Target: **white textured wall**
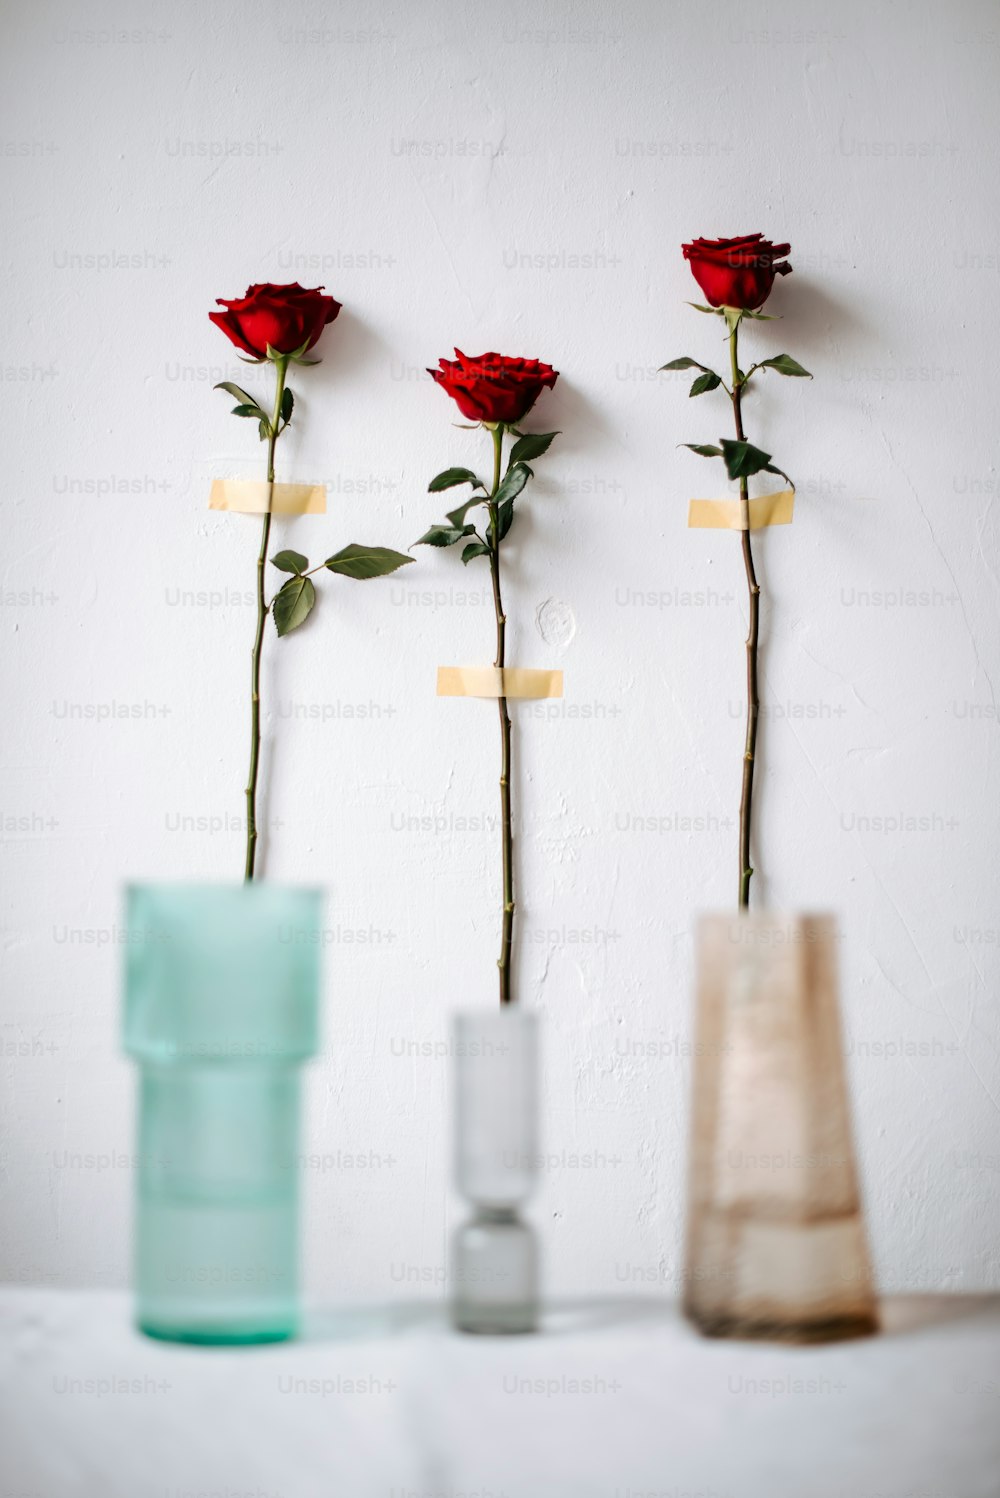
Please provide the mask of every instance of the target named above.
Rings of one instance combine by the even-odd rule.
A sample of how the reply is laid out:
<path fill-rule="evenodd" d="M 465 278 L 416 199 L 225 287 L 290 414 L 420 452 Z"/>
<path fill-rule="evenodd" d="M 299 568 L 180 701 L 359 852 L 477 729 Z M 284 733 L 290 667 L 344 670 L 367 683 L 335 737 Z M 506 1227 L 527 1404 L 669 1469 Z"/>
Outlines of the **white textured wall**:
<path fill-rule="evenodd" d="M 716 468 L 676 447 L 729 432 L 724 399 L 686 400 L 687 378 L 654 373 L 670 356 L 721 357 L 718 326 L 683 305 L 698 293 L 678 250 L 682 238 L 759 230 L 792 241 L 794 270 L 746 341 L 756 355 L 788 350 L 815 372 L 814 382 L 768 379 L 748 405 L 748 433 L 798 479 L 796 523 L 760 538 L 764 618 L 758 899 L 843 913 L 845 1010 L 857 1124 L 879 1276 L 887 1288 L 997 1284 L 998 1074 L 996 397 L 998 14 L 991 4 L 536 4 L 236 5 L 37 4 L 4 17 L 3 580 L 3 921 L 7 1275 L 31 1283 L 121 1283 L 126 1275 L 131 1169 L 85 1159 L 131 1149 L 133 1077 L 119 1050 L 120 891 L 123 879 L 239 877 L 256 521 L 206 512 L 210 475 L 260 472 L 260 449 L 211 384 L 247 374 L 205 314 L 254 279 L 321 281 L 345 305 L 314 370 L 295 372 L 300 418 L 279 450 L 284 476 L 329 482 L 330 514 L 277 526 L 278 540 L 319 557 L 355 538 L 405 548 L 442 509 L 425 484 L 445 464 L 483 461 L 484 437 L 451 426 L 456 413 L 422 371 L 454 345 L 543 357 L 563 372 L 533 424 L 564 432 L 539 469 L 507 551 L 511 659 L 566 669 L 565 703 L 518 710 L 519 991 L 547 1017 L 547 1145 L 558 1154 L 537 1202 L 553 1289 L 613 1289 L 678 1272 L 689 1072 L 692 912 L 733 899 L 742 724 L 744 598 L 736 537 L 685 529 L 687 498 L 721 491 Z M 494 834 L 397 830 L 406 817 L 494 817 L 499 763 L 492 707 L 434 699 L 434 667 L 493 655 L 485 572 L 426 549 L 401 580 L 324 586 L 319 613 L 297 638 L 266 641 L 266 874 L 330 889 L 325 1052 L 309 1084 L 310 1150 L 374 1154 L 369 1166 L 309 1171 L 309 1288 L 321 1296 L 409 1294 L 400 1276 L 435 1278 L 446 1249 L 445 1064 L 398 1051 L 441 1038 L 454 1005 L 493 1002 L 498 896 Z M 135 721 L 67 717 L 107 703 L 135 707 Z M 214 816 L 231 825 L 210 835 L 176 827 Z M 222 592 L 224 604 L 178 602 L 178 591 Z M 884 819 L 918 819 L 912 830 L 876 830 Z"/>

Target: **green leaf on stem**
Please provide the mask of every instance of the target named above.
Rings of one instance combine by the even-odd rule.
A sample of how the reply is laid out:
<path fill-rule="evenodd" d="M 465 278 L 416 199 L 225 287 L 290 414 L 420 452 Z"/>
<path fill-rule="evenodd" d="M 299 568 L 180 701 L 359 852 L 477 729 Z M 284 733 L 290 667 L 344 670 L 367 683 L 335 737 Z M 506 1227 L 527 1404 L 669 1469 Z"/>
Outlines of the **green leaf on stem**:
<path fill-rule="evenodd" d="M 484 488 L 483 484 L 472 471 L 466 468 L 456 467 L 444 470 L 433 479 L 428 486 L 428 492 L 438 492 L 463 483 L 470 483 L 477 488 Z"/>
<path fill-rule="evenodd" d="M 308 558 L 302 554 L 292 550 L 282 550 L 271 558 L 272 565 L 285 572 L 298 575 L 304 573 L 308 568 Z"/>
<path fill-rule="evenodd" d="M 812 374 L 808 371 L 789 355 L 784 353 L 772 358 L 761 361 L 758 367 L 774 369 L 781 374 L 787 376 L 807 377 L 812 378 Z"/>
<path fill-rule="evenodd" d="M 477 541 L 466 546 L 463 550 L 461 556 L 462 561 L 466 566 L 474 558 L 485 555 L 489 555 L 490 548 L 481 542 Z"/>
<path fill-rule="evenodd" d="M 466 516 L 469 509 L 475 506 L 483 504 L 487 501 L 484 495 L 477 495 L 447 514 L 447 519 L 453 527 L 460 527 L 465 524 Z"/>
<path fill-rule="evenodd" d="M 278 635 L 282 637 L 299 627 L 311 613 L 316 601 L 315 587 L 308 577 L 296 576 L 289 579 L 274 597 L 272 610 Z"/>
<path fill-rule="evenodd" d="M 661 367 L 659 372 L 676 371 L 692 368 L 696 368 L 707 371 L 707 367 L 695 360 L 687 356 L 684 356 L 673 360 Z"/>
<path fill-rule="evenodd" d="M 685 303 L 702 313 L 717 315 L 722 315 L 722 309 L 702 304 L 691 302 Z"/>
<path fill-rule="evenodd" d="M 729 478 L 734 480 L 748 477 L 763 470 L 778 471 L 770 468 L 771 455 L 748 442 L 720 438 Z"/>
<path fill-rule="evenodd" d="M 351 543 L 326 560 L 323 565 L 331 572 L 358 580 L 365 580 L 391 574 L 402 566 L 414 562 L 413 558 L 387 548 L 362 545 Z"/>
<path fill-rule="evenodd" d="M 475 533 L 475 527 L 470 524 L 459 527 L 440 524 L 431 527 L 414 545 L 425 544 L 437 547 L 447 547 L 466 537 Z"/>
<path fill-rule="evenodd" d="M 519 462 L 509 468 L 494 497 L 495 501 L 499 506 L 510 499 L 511 503 L 521 492 L 532 475 L 531 469 L 524 462 Z"/>
<path fill-rule="evenodd" d="M 793 491 L 795 488 L 794 483 L 786 473 L 773 465 L 768 464 L 763 471 L 774 473 L 784 478 Z"/>
<path fill-rule="evenodd" d="M 688 448 L 703 457 L 708 457 L 723 456 L 722 448 L 716 446 L 700 444 L 685 443 L 679 445 Z"/>
<path fill-rule="evenodd" d="M 225 381 L 217 384 L 212 388 L 225 391 L 238 401 L 243 404 L 256 406 L 257 402 L 253 396 L 233 382 Z"/>
<path fill-rule="evenodd" d="M 270 423 L 266 417 L 262 417 L 259 424 L 259 437 L 261 441 L 268 440 L 271 433 Z"/>
<path fill-rule="evenodd" d="M 528 461 L 543 455 L 548 449 L 551 443 L 558 432 L 548 433 L 531 433 L 523 435 L 512 447 L 508 462 L 508 470 L 520 461 Z"/>
<path fill-rule="evenodd" d="M 245 418 L 249 417 L 260 420 L 266 420 L 266 414 L 255 404 L 241 404 L 232 408 L 232 414 Z"/>
<path fill-rule="evenodd" d="M 695 379 L 689 391 L 689 397 L 693 397 L 717 388 L 721 383 L 720 377 L 712 371 L 708 370 Z"/>
<path fill-rule="evenodd" d="M 756 320 L 782 320 L 775 315 L 767 314 L 757 311 L 747 310 L 743 312 L 743 316 Z"/>
<path fill-rule="evenodd" d="M 280 413 L 282 422 L 287 426 L 290 421 L 294 404 L 294 398 L 292 390 L 286 386 L 283 392 Z"/>
<path fill-rule="evenodd" d="M 497 510 L 498 532 L 498 538 L 501 543 L 510 530 L 514 516 L 514 498 L 509 498 L 499 505 Z M 492 541 L 492 526 L 487 531 Z"/>

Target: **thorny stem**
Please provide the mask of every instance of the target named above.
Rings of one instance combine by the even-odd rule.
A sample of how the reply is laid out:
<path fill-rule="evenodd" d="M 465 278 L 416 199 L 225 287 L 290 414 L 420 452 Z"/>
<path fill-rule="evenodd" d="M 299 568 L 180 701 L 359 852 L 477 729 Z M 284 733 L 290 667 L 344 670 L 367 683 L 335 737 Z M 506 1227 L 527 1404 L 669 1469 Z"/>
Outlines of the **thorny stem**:
<path fill-rule="evenodd" d="M 749 886 L 754 870 L 750 862 L 751 827 L 754 765 L 759 709 L 758 684 L 758 651 L 760 587 L 756 579 L 751 546 L 747 478 L 740 479 L 741 537 L 749 600 L 749 624 L 746 642 L 747 662 L 747 712 L 740 809 L 739 882 L 739 907 L 744 910 L 749 904 Z M 741 413 L 742 386 L 747 382 L 739 374 L 737 347 L 739 321 L 730 332 L 730 353 L 732 377 L 732 397 L 737 439 L 745 441 Z"/>
<path fill-rule="evenodd" d="M 251 753 L 248 782 L 245 790 L 246 802 L 246 835 L 245 882 L 253 881 L 257 838 L 256 802 L 260 745 L 260 678 L 262 649 L 268 606 L 265 600 L 265 570 L 271 525 L 271 497 L 269 493 L 267 511 L 264 515 L 256 578 L 257 608 L 256 630 L 252 654 Z M 275 359 L 276 377 L 275 397 L 268 438 L 267 481 L 273 486 L 275 448 L 281 420 L 281 410 L 288 360 Z"/>
<path fill-rule="evenodd" d="M 498 960 L 500 1004 L 505 1006 L 511 1003 L 511 960 L 515 906 L 513 890 L 511 800 L 511 724 L 506 696 L 499 696 L 498 703 L 502 746 L 500 788 L 502 835 L 502 866 L 503 890 L 501 946 Z M 493 486 L 488 502 L 491 527 L 489 555 L 496 621 L 496 651 L 495 666 L 502 669 L 505 664 L 505 635 L 506 617 L 502 603 L 500 579 L 500 544 L 498 507 L 495 500 L 501 481 L 503 426 L 499 424 L 491 432 L 494 448 Z"/>

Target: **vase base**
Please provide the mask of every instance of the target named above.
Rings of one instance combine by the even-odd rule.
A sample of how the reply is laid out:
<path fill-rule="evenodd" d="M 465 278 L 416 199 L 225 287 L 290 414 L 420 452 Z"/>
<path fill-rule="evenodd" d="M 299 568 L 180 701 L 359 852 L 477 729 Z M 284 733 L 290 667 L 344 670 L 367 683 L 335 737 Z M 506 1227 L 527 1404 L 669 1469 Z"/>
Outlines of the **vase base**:
<path fill-rule="evenodd" d="M 471 1307 L 466 1310 L 456 1307 L 452 1313 L 452 1324 L 454 1329 L 465 1334 L 491 1336 L 527 1335 L 537 1331 L 537 1317 L 533 1310 L 520 1307 L 503 1308 L 495 1307 L 485 1311 L 483 1307 Z"/>
<path fill-rule="evenodd" d="M 294 1339 L 299 1332 L 296 1326 L 275 1327 L 254 1329 L 250 1328 L 172 1327 L 141 1321 L 135 1323 L 137 1328 L 143 1335 L 158 1341 L 203 1346 L 248 1346 L 278 1343 Z"/>
<path fill-rule="evenodd" d="M 707 1338 L 775 1342 L 798 1345 L 812 1345 L 856 1339 L 879 1334 L 880 1329 L 878 1317 L 873 1313 L 839 1316 L 820 1321 L 801 1321 L 755 1320 L 732 1315 L 704 1315 L 685 1305 L 684 1315 Z"/>

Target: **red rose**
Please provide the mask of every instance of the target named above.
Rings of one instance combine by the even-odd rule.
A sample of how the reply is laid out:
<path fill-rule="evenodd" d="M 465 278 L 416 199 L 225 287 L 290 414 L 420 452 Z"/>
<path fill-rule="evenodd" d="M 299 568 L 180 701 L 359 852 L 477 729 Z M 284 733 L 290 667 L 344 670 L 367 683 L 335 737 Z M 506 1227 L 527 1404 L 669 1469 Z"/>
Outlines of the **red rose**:
<path fill-rule="evenodd" d="M 243 298 L 230 301 L 216 299 L 225 312 L 209 312 L 209 318 L 226 333 L 234 345 L 250 356 L 262 360 L 267 357 L 268 344 L 279 353 L 288 354 L 309 349 L 317 342 L 325 326 L 335 320 L 342 305 L 323 293 L 323 288 L 304 289 L 297 282 L 289 285 L 259 284 L 250 286 Z"/>
<path fill-rule="evenodd" d="M 708 240 L 700 239 L 682 246 L 684 256 L 690 263 L 693 274 L 707 300 L 713 307 L 728 306 L 749 311 L 759 309 L 770 294 L 776 274 L 785 275 L 793 271 L 789 263 L 773 263 L 790 253 L 790 244 L 776 244 L 765 240 L 760 233 L 733 239 Z"/>
<path fill-rule="evenodd" d="M 550 366 L 535 359 L 509 358 L 490 351 L 472 359 L 455 348 L 456 362 L 440 359 L 440 369 L 428 370 L 432 377 L 456 402 L 463 415 L 476 422 L 517 424 L 530 410 L 544 387 L 552 388 L 559 376 Z"/>

